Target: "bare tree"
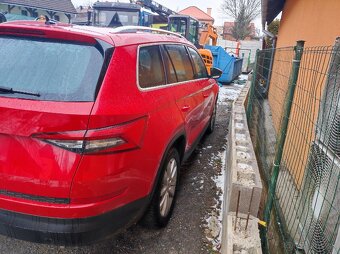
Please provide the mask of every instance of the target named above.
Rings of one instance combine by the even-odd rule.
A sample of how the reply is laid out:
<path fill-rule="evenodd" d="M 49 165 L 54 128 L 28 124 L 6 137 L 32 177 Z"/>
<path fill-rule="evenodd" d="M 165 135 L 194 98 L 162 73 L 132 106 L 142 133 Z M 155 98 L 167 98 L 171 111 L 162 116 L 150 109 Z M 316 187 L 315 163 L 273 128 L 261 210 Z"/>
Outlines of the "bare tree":
<path fill-rule="evenodd" d="M 234 18 L 235 22 L 232 33 L 236 40 L 241 40 L 247 37 L 250 33 L 250 23 L 260 14 L 261 10 L 260 6 L 261 6 L 260 0 L 223 0 L 221 8 L 223 13 L 232 18 Z"/>

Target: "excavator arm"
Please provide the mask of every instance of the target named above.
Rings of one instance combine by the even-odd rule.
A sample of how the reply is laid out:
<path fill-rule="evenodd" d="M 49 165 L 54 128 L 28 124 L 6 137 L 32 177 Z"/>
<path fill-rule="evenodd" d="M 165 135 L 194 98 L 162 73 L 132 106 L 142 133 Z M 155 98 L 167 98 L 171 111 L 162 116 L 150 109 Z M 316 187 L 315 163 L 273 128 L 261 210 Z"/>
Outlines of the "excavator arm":
<path fill-rule="evenodd" d="M 215 46 L 217 45 L 217 40 L 218 36 L 216 28 L 209 24 L 206 24 L 204 28 L 202 29 L 199 42 L 200 45 L 204 45 L 209 44 L 209 40 L 211 39 L 212 41 L 212 45 Z"/>
<path fill-rule="evenodd" d="M 216 28 L 209 24 L 206 24 L 202 30 L 201 31 L 200 35 L 199 44 L 203 46 L 207 44 L 209 44 L 211 38 L 212 45 L 215 46 L 217 45 L 217 41 L 218 35 Z M 203 59 L 207 69 L 207 70 L 210 75 L 210 71 L 213 65 L 213 57 L 211 51 L 206 49 L 199 49 L 199 53 L 200 53 Z"/>

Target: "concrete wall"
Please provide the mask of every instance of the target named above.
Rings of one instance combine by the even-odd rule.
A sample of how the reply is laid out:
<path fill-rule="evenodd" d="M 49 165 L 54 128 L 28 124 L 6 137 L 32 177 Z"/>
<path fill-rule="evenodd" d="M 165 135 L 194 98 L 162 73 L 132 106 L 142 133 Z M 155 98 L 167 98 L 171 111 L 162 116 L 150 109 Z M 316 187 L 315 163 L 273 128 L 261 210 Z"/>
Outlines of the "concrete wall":
<path fill-rule="evenodd" d="M 240 41 L 240 55 L 241 59 L 242 57 L 244 58 L 242 66 L 242 72 L 249 72 L 248 59 L 250 56 L 250 63 L 253 63 L 255 60 L 256 51 L 257 49 L 261 49 L 262 45 L 262 41 L 252 40 L 253 41 L 249 41 L 243 40 L 245 41 Z M 237 41 L 226 40 L 219 38 L 217 42 L 217 45 L 222 47 L 225 48 L 228 53 L 232 55 L 235 55 L 237 45 Z"/>
<path fill-rule="evenodd" d="M 29 17 L 30 15 L 28 11 L 27 11 L 25 7 L 23 7 L 17 6 L 17 7 L 12 8 L 10 13 L 13 14 L 22 15 L 22 10 L 26 10 L 28 14 Z M 57 12 L 56 15 L 58 15 L 60 18 L 60 22 L 69 23 L 69 20 L 65 14 L 60 12 Z M 8 12 L 8 5 L 6 4 L 0 4 L 0 12 Z M 45 15 L 49 17 L 50 18 L 49 14 L 44 10 L 40 9 L 37 9 L 38 16 L 43 15 Z"/>
<path fill-rule="evenodd" d="M 242 54 L 243 52 L 245 53 L 245 57 L 248 57 L 248 53 L 249 53 L 248 49 L 252 50 L 251 51 L 250 61 L 253 62 L 255 61 L 256 50 L 262 48 L 262 41 L 252 40 L 254 41 L 240 41 L 241 47 L 240 53 Z M 235 49 L 237 45 L 237 43 L 236 41 L 224 40 L 220 38 L 219 38 L 217 42 L 217 45 L 222 47 L 224 48 L 228 47 L 227 52 L 232 54 L 235 53 Z"/>
<path fill-rule="evenodd" d="M 258 166 L 248 127 L 245 110 L 245 101 L 247 97 L 250 85 L 250 81 L 248 81 L 246 86 L 242 90 L 239 96 L 234 102 L 232 110 L 228 136 L 228 150 L 225 185 L 225 198 L 223 204 L 223 225 L 221 254 L 244 253 L 251 253 L 258 254 L 262 253 L 258 228 L 258 219 L 257 219 L 262 191 L 262 184 Z M 249 227 L 246 226 L 248 213 L 249 213 Z"/>

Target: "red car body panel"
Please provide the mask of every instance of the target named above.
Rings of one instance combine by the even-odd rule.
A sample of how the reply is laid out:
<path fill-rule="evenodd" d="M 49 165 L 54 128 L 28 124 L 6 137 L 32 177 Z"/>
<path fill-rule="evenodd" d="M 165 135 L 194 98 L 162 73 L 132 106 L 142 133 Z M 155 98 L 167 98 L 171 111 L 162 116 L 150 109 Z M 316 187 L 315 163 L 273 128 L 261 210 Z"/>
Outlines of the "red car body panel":
<path fill-rule="evenodd" d="M 59 198 L 68 198 L 73 176 L 81 159 L 81 155 L 58 148 L 31 137 L 37 133 L 55 132 L 86 129 L 89 116 L 93 103 L 69 103 L 51 102 L 33 101 L 0 97 L 0 113 L 1 117 L 0 126 L 0 190 L 4 190 L 10 192 L 24 193 L 30 195 L 43 196 Z"/>
<path fill-rule="evenodd" d="M 109 67 L 108 71 L 114 78 L 120 75 L 124 71 L 124 81 L 117 79 L 110 79 L 110 86 L 103 86 L 99 94 L 90 117 L 89 126 L 90 129 L 106 127 L 119 124 L 143 117 L 147 119 L 141 145 L 143 149 L 137 149 L 122 153 L 111 154 L 104 156 L 84 156 L 79 169 L 74 180 L 71 196 L 77 203 L 80 200 L 96 200 L 96 198 L 102 199 L 119 192 L 123 195 L 130 195 L 126 200 L 134 200 L 146 196 L 151 190 L 160 162 L 167 146 L 173 137 L 180 132 L 184 132 L 184 127 L 182 118 L 178 110 L 174 99 L 173 88 L 169 87 L 168 88 L 156 89 L 143 93 L 139 89 L 136 85 L 136 56 L 137 46 L 134 45 L 126 47 L 119 47 L 115 49 L 114 60 Z M 134 66 L 126 69 L 117 68 L 114 66 Z M 98 198 L 96 193 L 102 193 Z M 124 205 L 124 202 L 117 205 L 120 206 Z M 118 94 L 113 91 L 120 91 Z M 94 170 L 89 170 L 92 166 Z M 114 178 L 114 184 L 111 182 Z"/>
<path fill-rule="evenodd" d="M 203 96 L 203 90 L 206 85 L 207 79 L 198 80 L 191 82 L 190 86 L 184 84 L 180 87 L 174 91 L 177 102 L 179 109 L 182 113 L 185 124 L 186 133 L 188 133 L 187 140 L 187 145 L 186 149 L 190 149 L 199 135 L 207 124 L 207 122 L 205 118 L 206 108 L 207 105 Z"/>
<path fill-rule="evenodd" d="M 0 35 L 9 35 L 31 36 L 94 43 L 98 40 L 111 44 L 114 48 L 113 55 L 96 98 L 95 102 L 60 102 L 31 100 L 0 97 L 0 209 L 36 216 L 67 219 L 97 216 L 108 212 L 150 195 L 154 186 L 160 164 L 164 154 L 175 138 L 182 135 L 185 139 L 185 152 L 190 151 L 208 124 L 217 98 L 218 88 L 215 80 L 207 78 L 184 82 L 143 91 L 137 84 L 137 54 L 139 46 L 157 42 L 166 43 L 179 43 L 189 46 L 193 46 L 185 40 L 172 36 L 148 34 L 113 34 L 109 29 L 83 28 L 68 26 L 53 26 L 28 22 L 15 22 L 0 24 Z M 81 154 L 66 150 L 44 141 L 50 139 L 64 140 L 79 139 L 89 140 L 110 137 L 123 137 L 126 142 L 121 147 L 101 153 Z"/>

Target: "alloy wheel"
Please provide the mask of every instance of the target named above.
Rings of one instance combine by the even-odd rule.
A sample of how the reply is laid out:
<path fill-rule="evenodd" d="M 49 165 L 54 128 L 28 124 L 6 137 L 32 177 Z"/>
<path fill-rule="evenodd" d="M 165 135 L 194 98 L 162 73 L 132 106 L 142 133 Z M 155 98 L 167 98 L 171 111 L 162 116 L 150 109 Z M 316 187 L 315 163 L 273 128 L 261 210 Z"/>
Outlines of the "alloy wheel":
<path fill-rule="evenodd" d="M 159 202 L 160 209 L 160 213 L 163 217 L 167 216 L 169 212 L 174 199 L 175 191 L 176 191 L 177 179 L 178 166 L 175 158 L 171 158 L 168 163 L 166 167 L 162 181 L 161 187 L 160 198 L 160 204 Z"/>

